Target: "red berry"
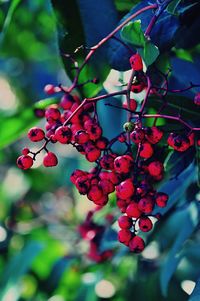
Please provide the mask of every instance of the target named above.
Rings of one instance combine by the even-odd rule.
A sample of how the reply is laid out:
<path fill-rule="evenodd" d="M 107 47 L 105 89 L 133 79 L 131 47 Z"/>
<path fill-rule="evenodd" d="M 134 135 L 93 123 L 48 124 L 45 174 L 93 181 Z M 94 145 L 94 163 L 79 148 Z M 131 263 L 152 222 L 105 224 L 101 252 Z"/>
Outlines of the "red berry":
<path fill-rule="evenodd" d="M 157 205 L 157 206 L 161 207 L 165 207 L 167 204 L 168 199 L 168 195 L 167 194 L 162 192 L 158 192 L 155 197 L 155 201 Z"/>
<path fill-rule="evenodd" d="M 145 217 L 140 217 L 139 222 L 139 227 L 141 231 L 146 232 L 150 231 L 152 229 L 153 225 L 151 220 L 149 219 L 151 218 Z"/>
<path fill-rule="evenodd" d="M 145 84 L 143 82 L 139 83 L 135 82 L 136 83 L 133 83 L 131 87 L 131 91 L 134 93 L 139 93 L 143 91 L 145 87 Z"/>
<path fill-rule="evenodd" d="M 49 119 L 52 120 L 52 119 L 54 120 L 58 120 L 60 118 L 61 114 L 59 110 L 58 111 L 57 107 L 52 105 L 52 106 L 47 108 L 45 111 L 45 116 L 49 123 Z"/>
<path fill-rule="evenodd" d="M 144 240 L 140 237 L 139 236 L 135 236 L 130 240 L 129 245 L 130 251 L 131 251 L 135 253 L 140 253 L 144 250 L 145 246 Z"/>
<path fill-rule="evenodd" d="M 142 71 L 143 69 L 143 64 L 142 59 L 140 55 L 136 53 L 137 54 L 132 55 L 129 60 L 131 65 L 132 69 L 136 71 Z"/>
<path fill-rule="evenodd" d="M 118 137 L 118 141 L 122 143 L 123 143 L 127 140 L 126 139 L 125 135 L 122 134 Z"/>
<path fill-rule="evenodd" d="M 97 185 L 92 185 L 90 188 L 90 189 L 87 195 L 88 199 L 95 202 L 96 201 L 100 200 L 103 196 L 103 190 Z"/>
<path fill-rule="evenodd" d="M 57 128 L 55 132 L 55 137 L 57 140 L 58 141 L 63 144 L 69 143 L 71 140 L 72 132 L 71 134 L 71 129 L 67 126 L 61 126 Z"/>
<path fill-rule="evenodd" d="M 100 166 L 104 169 L 108 170 L 112 170 L 114 167 L 114 157 L 110 154 L 109 154 L 102 156 L 102 158 L 100 160 Z"/>
<path fill-rule="evenodd" d="M 88 133 L 84 130 L 79 130 L 75 133 L 74 137 L 74 141 L 79 144 L 84 144 L 89 141 L 90 138 L 89 137 Z"/>
<path fill-rule="evenodd" d="M 162 163 L 159 161 L 155 161 L 151 162 L 148 166 L 148 170 L 150 175 L 154 177 L 158 176 L 163 173 L 164 168 L 163 163 Z"/>
<path fill-rule="evenodd" d="M 123 229 L 119 231 L 118 234 L 118 238 L 119 242 L 120 242 L 128 246 L 129 243 L 132 237 L 132 235 L 131 231 L 126 229 Z"/>
<path fill-rule="evenodd" d="M 87 160 L 90 162 L 94 162 L 100 157 L 101 153 L 101 152 L 98 148 L 92 147 L 86 147 L 85 149 L 86 155 L 85 155 Z"/>
<path fill-rule="evenodd" d="M 104 194 L 108 194 L 113 192 L 115 191 L 115 187 L 113 183 L 109 180 L 104 179 L 99 181 L 99 185 L 102 189 L 104 193 Z"/>
<path fill-rule="evenodd" d="M 153 149 L 150 143 L 146 142 L 142 144 L 140 153 L 140 157 L 145 158 L 146 158 L 146 159 L 151 157 L 153 154 Z"/>
<path fill-rule="evenodd" d="M 88 175 L 88 173 L 79 169 L 77 169 L 71 174 L 70 179 L 73 184 L 75 184 L 76 181 L 79 177 Z"/>
<path fill-rule="evenodd" d="M 44 156 L 43 161 L 43 165 L 46 167 L 52 167 L 57 165 L 58 164 L 58 160 L 55 154 L 51 152 L 49 152 Z"/>
<path fill-rule="evenodd" d="M 152 212 L 154 205 L 153 200 L 149 197 L 144 197 L 142 198 L 141 198 L 138 204 L 138 209 L 142 212 L 146 214 L 150 214 Z"/>
<path fill-rule="evenodd" d="M 83 176 L 78 177 L 75 182 L 75 185 L 79 192 L 79 193 L 83 195 L 87 194 L 90 187 L 90 183 L 88 179 L 87 175 L 83 175 Z"/>
<path fill-rule="evenodd" d="M 24 156 L 28 155 L 30 151 L 29 148 L 23 148 L 22 153 Z"/>
<path fill-rule="evenodd" d="M 51 95 L 55 93 L 55 89 L 54 85 L 50 84 L 46 84 L 48 85 L 45 85 L 44 90 L 45 93 L 49 95 Z"/>
<path fill-rule="evenodd" d="M 19 157 L 18 156 L 17 162 L 17 166 L 21 169 L 25 170 L 30 168 L 33 164 L 33 160 L 32 157 L 31 157 L 27 155 L 23 155 Z"/>
<path fill-rule="evenodd" d="M 158 127 L 154 126 L 153 127 L 149 127 L 145 129 L 146 136 L 145 134 L 145 136 L 148 141 L 152 144 L 156 144 L 157 143 L 162 139 L 163 135 L 163 133 Z"/>
<path fill-rule="evenodd" d="M 135 130 L 131 132 L 130 137 L 133 142 L 137 144 L 141 143 L 144 139 L 145 137 L 145 133 L 143 129 L 135 129 Z"/>
<path fill-rule="evenodd" d="M 124 108 L 128 109 L 132 111 L 136 111 L 137 106 L 137 102 L 133 99 L 130 99 L 129 108 L 128 105 L 127 101 L 124 101 L 123 105 L 123 109 Z"/>
<path fill-rule="evenodd" d="M 132 219 L 125 215 L 121 216 L 120 216 L 118 220 L 119 227 L 123 229 L 127 229 L 131 228 L 132 224 Z"/>
<path fill-rule="evenodd" d="M 118 198 L 122 199 L 126 199 L 131 197 L 132 196 L 133 196 L 135 189 L 135 187 L 134 187 L 132 179 L 129 178 L 122 182 L 118 185 L 116 187 L 116 194 Z"/>
<path fill-rule="evenodd" d="M 44 139 L 45 135 L 44 131 L 40 128 L 38 127 L 35 127 L 31 128 L 28 132 L 28 137 L 32 142 L 36 142 L 40 141 Z"/>
<path fill-rule="evenodd" d="M 115 158 L 114 163 L 114 168 L 116 172 L 121 173 L 126 173 L 130 172 L 130 170 L 133 164 L 133 160 L 130 156 L 124 155 L 120 156 L 119 156 Z"/>
<path fill-rule="evenodd" d="M 126 214 L 130 217 L 133 218 L 137 218 L 141 216 L 142 212 L 139 210 L 138 205 L 137 203 L 133 202 L 130 204 L 129 204 L 126 210 Z"/>
<path fill-rule="evenodd" d="M 95 145 L 98 146 L 96 147 L 102 150 L 104 150 L 107 146 L 109 142 L 107 138 L 103 137 L 101 137 L 95 141 Z"/>
<path fill-rule="evenodd" d="M 68 110 L 71 109 L 72 105 L 76 102 L 75 101 L 72 95 L 68 94 L 66 94 L 61 98 L 60 105 L 64 110 Z"/>
<path fill-rule="evenodd" d="M 176 150 L 177 151 L 183 152 L 187 150 L 190 146 L 190 141 L 186 136 L 182 135 L 183 136 L 179 135 L 175 134 L 176 133 L 171 133 L 169 136 L 167 141 L 169 145 L 170 146 Z"/>

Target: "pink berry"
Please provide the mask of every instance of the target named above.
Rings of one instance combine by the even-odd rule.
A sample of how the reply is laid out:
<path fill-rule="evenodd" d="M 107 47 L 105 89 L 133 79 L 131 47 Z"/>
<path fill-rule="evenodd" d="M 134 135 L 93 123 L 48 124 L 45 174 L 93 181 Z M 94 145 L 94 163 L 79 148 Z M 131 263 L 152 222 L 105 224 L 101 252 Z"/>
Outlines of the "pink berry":
<path fill-rule="evenodd" d="M 44 139 L 45 135 L 44 131 L 40 128 L 38 127 L 34 127 L 30 129 L 28 133 L 28 137 L 32 142 L 36 142 L 40 141 Z"/>
<path fill-rule="evenodd" d="M 46 167 L 52 167 L 57 165 L 58 164 L 58 160 L 55 154 L 51 152 L 49 152 L 44 156 L 43 161 L 43 165 Z"/>
<path fill-rule="evenodd" d="M 141 237 L 137 236 L 135 236 L 130 240 L 129 245 L 130 251 L 134 252 L 135 253 L 141 253 L 144 249 L 145 245 L 144 241 Z"/>
<path fill-rule="evenodd" d="M 65 144 L 69 143 L 71 140 L 72 135 L 71 130 L 68 126 L 61 126 L 57 128 L 55 132 L 55 137 L 60 143 Z"/>
<path fill-rule="evenodd" d="M 131 228 L 132 224 L 132 219 L 125 215 L 121 216 L 120 216 L 118 220 L 119 227 L 123 229 L 127 229 Z"/>
<path fill-rule="evenodd" d="M 139 222 L 139 227 L 141 231 L 146 232 L 150 231 L 152 229 L 153 225 L 151 220 L 149 219 L 151 218 L 145 217 L 140 217 Z"/>
<path fill-rule="evenodd" d="M 18 156 L 17 162 L 17 166 L 21 169 L 25 170 L 30 168 L 33 164 L 33 160 L 32 157 L 31 157 L 27 155 L 23 155 L 19 157 Z"/>

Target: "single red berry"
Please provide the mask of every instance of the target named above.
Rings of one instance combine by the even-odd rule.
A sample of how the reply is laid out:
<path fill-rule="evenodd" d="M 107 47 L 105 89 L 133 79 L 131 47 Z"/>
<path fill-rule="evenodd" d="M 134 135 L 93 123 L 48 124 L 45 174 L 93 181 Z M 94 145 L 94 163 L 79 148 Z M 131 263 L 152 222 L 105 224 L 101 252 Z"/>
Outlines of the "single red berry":
<path fill-rule="evenodd" d="M 106 149 L 107 146 L 109 142 L 107 138 L 105 137 L 101 137 L 95 141 L 95 145 L 98 146 L 96 147 L 102 150 Z"/>
<path fill-rule="evenodd" d="M 114 159 L 112 155 L 111 154 L 107 154 L 103 156 L 102 157 L 100 160 L 100 166 L 104 169 L 108 170 L 112 170 L 114 167 Z"/>
<path fill-rule="evenodd" d="M 130 252 L 131 251 L 135 253 L 140 253 L 144 250 L 145 246 L 144 240 L 140 237 L 139 236 L 135 236 L 130 240 L 129 245 Z"/>
<path fill-rule="evenodd" d="M 132 131 L 130 135 L 130 139 L 135 143 L 137 144 L 141 143 L 144 139 L 145 138 L 145 134 L 144 130 L 139 128 L 140 129 L 136 129 Z"/>
<path fill-rule="evenodd" d="M 24 156 L 28 155 L 30 151 L 29 148 L 23 148 L 22 153 Z"/>
<path fill-rule="evenodd" d="M 114 163 L 114 168 L 116 172 L 121 173 L 126 173 L 130 172 L 131 169 L 133 164 L 133 160 L 130 156 L 122 155 L 123 156 L 119 156 L 115 158 Z"/>
<path fill-rule="evenodd" d="M 142 212 L 139 210 L 138 205 L 137 203 L 133 202 L 130 204 L 129 204 L 126 210 L 126 215 L 127 213 L 128 217 L 134 218 L 137 218 L 141 216 Z"/>
<path fill-rule="evenodd" d="M 118 238 L 119 242 L 120 242 L 128 246 L 129 243 L 132 237 L 132 233 L 131 231 L 126 229 L 123 229 L 119 231 L 118 234 Z"/>
<path fill-rule="evenodd" d="M 153 149 L 150 143 L 146 142 L 144 142 L 141 147 L 140 156 L 140 157 L 145 158 L 146 158 L 146 159 L 151 157 L 153 154 Z"/>
<path fill-rule="evenodd" d="M 154 126 L 153 127 L 149 127 L 145 129 L 145 136 L 149 143 L 150 142 L 151 144 L 155 144 L 157 143 L 162 139 L 163 135 L 163 131 L 161 131 L 158 127 Z"/>
<path fill-rule="evenodd" d="M 104 193 L 104 194 L 108 194 L 113 192 L 115 191 L 115 187 L 113 183 L 109 180 L 104 179 L 99 181 L 99 185 L 102 189 Z"/>
<path fill-rule="evenodd" d="M 103 196 L 103 192 L 102 188 L 97 185 L 92 185 L 90 188 L 90 189 L 87 195 L 88 199 L 95 202 L 96 201 L 100 200 Z"/>
<path fill-rule="evenodd" d="M 127 101 L 124 101 L 123 104 L 123 108 L 128 109 L 134 112 L 134 110 L 135 112 L 137 107 L 137 103 L 134 99 L 130 99 L 129 106 L 128 105 Z"/>
<path fill-rule="evenodd" d="M 134 93 L 139 93 L 143 91 L 146 86 L 143 82 L 136 82 L 132 84 L 131 87 L 131 91 Z"/>
<path fill-rule="evenodd" d="M 33 164 L 33 160 L 32 157 L 31 157 L 27 155 L 23 155 L 19 157 L 18 156 L 17 162 L 17 166 L 21 169 L 25 170 L 30 168 Z"/>
<path fill-rule="evenodd" d="M 163 173 L 164 168 L 163 163 L 162 163 L 159 161 L 155 161 L 151 162 L 148 166 L 148 170 L 150 175 L 154 177 L 158 176 Z"/>
<path fill-rule="evenodd" d="M 132 196 L 133 196 L 135 189 L 133 182 L 131 178 L 129 178 L 127 179 L 119 184 L 119 185 L 116 186 L 116 194 L 118 198 L 122 199 L 126 199 Z"/>
<path fill-rule="evenodd" d="M 133 55 L 132 55 L 129 60 L 131 65 L 132 69 L 136 71 L 142 71 L 143 69 L 143 64 L 141 56 L 137 53 Z"/>
<path fill-rule="evenodd" d="M 74 141 L 77 143 L 82 145 L 83 144 L 84 144 L 89 141 L 90 138 L 89 137 L 88 133 L 84 130 L 79 130 L 75 133 L 74 137 Z"/>
<path fill-rule="evenodd" d="M 123 143 L 127 140 L 126 139 L 125 135 L 122 134 L 118 137 L 118 141 L 122 143 Z"/>
<path fill-rule="evenodd" d="M 145 197 L 141 198 L 138 204 L 138 209 L 142 212 L 146 214 L 150 214 L 152 212 L 154 205 L 154 204 L 153 200 L 149 197 Z"/>
<path fill-rule="evenodd" d="M 152 222 L 150 218 L 145 216 L 146 217 L 140 217 L 139 221 L 138 225 L 139 223 L 139 227 L 141 231 L 146 232 L 150 231 L 151 230 L 153 226 Z"/>
<path fill-rule="evenodd" d="M 35 127 L 31 128 L 28 132 L 28 137 L 32 142 L 36 142 L 40 141 L 44 139 L 45 135 L 44 131 L 40 128 L 38 127 Z"/>
<path fill-rule="evenodd" d="M 78 177 L 75 182 L 75 185 L 78 190 L 80 194 L 84 195 L 88 193 L 90 187 L 90 183 L 88 179 L 88 176 L 87 175 L 83 175 L 83 176 Z"/>
<path fill-rule="evenodd" d="M 38 118 L 43 118 L 45 115 L 45 110 L 43 109 L 35 108 L 34 111 L 35 116 Z"/>
<path fill-rule="evenodd" d="M 118 220 L 119 227 L 123 229 L 127 229 L 131 228 L 132 224 L 132 219 L 125 215 L 121 216 L 120 216 Z"/>
<path fill-rule="evenodd" d="M 44 90 L 45 93 L 49 95 L 51 95 L 55 93 L 55 89 L 54 85 L 50 84 L 46 84 L 48 85 L 45 85 Z"/>
<path fill-rule="evenodd" d="M 94 162 L 101 156 L 101 152 L 98 148 L 94 147 L 87 147 L 85 148 L 86 156 L 85 154 L 86 159 L 90 162 Z"/>
<path fill-rule="evenodd" d="M 167 204 L 168 199 L 168 195 L 167 194 L 162 192 L 157 192 L 159 193 L 156 193 L 155 197 L 155 201 L 157 205 L 157 206 L 161 207 L 165 207 Z"/>
<path fill-rule="evenodd" d="M 63 144 L 69 143 L 71 140 L 72 135 L 71 130 L 68 126 L 61 126 L 57 128 L 55 132 L 55 137 L 57 140 L 58 141 Z"/>
<path fill-rule="evenodd" d="M 68 93 L 66 94 L 61 98 L 60 105 L 64 110 L 70 110 L 72 106 L 75 102 L 75 101 L 72 95 Z"/>
<path fill-rule="evenodd" d="M 77 170 L 73 170 L 75 171 L 71 174 L 70 179 L 73 184 L 75 184 L 76 181 L 79 177 L 88 175 L 88 173 L 79 169 L 75 169 Z"/>
<path fill-rule="evenodd" d="M 57 165 L 58 164 L 58 160 L 55 154 L 51 152 L 49 152 L 44 156 L 43 161 L 43 165 L 46 167 L 52 167 Z"/>
<path fill-rule="evenodd" d="M 171 133 L 168 138 L 167 141 L 169 145 L 170 146 L 176 150 L 177 151 L 183 152 L 187 150 L 190 146 L 190 140 L 184 135 L 178 135 L 175 133 Z"/>
<path fill-rule="evenodd" d="M 100 138 L 102 134 L 102 128 L 97 124 L 92 124 L 92 125 L 87 127 L 87 132 L 89 135 L 90 139 L 95 141 L 96 140 Z"/>
<path fill-rule="evenodd" d="M 58 120 L 60 118 L 61 114 L 57 107 L 58 106 L 53 106 L 53 105 L 49 107 L 45 110 L 45 116 L 48 121 L 48 122 L 53 119 L 54 120 Z"/>

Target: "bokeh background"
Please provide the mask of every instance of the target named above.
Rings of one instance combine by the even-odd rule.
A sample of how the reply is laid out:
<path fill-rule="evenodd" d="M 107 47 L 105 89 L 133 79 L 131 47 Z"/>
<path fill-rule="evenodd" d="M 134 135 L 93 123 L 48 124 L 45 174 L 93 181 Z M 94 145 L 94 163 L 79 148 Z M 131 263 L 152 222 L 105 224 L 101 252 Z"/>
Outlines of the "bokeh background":
<path fill-rule="evenodd" d="M 117 220 L 119 213 L 115 205 L 115 196 L 112 195 L 108 206 L 94 215 L 93 226 L 101 230 L 101 244 L 99 252 L 112 250 L 112 256 L 107 260 L 100 261 L 88 255 L 91 237 L 81 238 L 80 224 L 84 222 L 89 210 L 95 209 L 86 198 L 79 195 L 69 181 L 69 177 L 75 168 L 87 169 L 91 167 L 72 147 L 55 145 L 51 148 L 59 155 L 59 166 L 46 170 L 42 165 L 42 155 L 32 169 L 25 171 L 19 170 L 16 166 L 16 159 L 24 146 L 33 147 L 26 137 L 26 130 L 36 124 L 44 127 L 44 122 L 34 116 L 32 108 L 37 101 L 46 99 L 51 100 L 44 92 L 44 85 L 49 84 L 57 84 L 69 85 L 71 73 L 68 62 L 64 55 L 82 44 L 91 46 L 112 29 L 121 18 L 125 16 L 136 3 L 145 1 L 118 0 L 108 1 L 67 1 L 17 0 L 1 0 L 0 5 L 0 164 L 0 301 L 96 301 L 103 300 L 124 301 L 128 300 L 143 301 L 179 300 L 183 301 L 188 299 L 200 274 L 200 258 L 199 207 L 200 195 L 197 183 L 197 155 L 193 149 L 180 159 L 176 158 L 170 161 L 168 181 L 161 184 L 170 195 L 172 202 L 165 212 L 162 220 L 148 237 L 146 250 L 139 256 L 130 253 L 116 241 Z M 190 49 L 178 48 L 174 50 L 172 58 L 176 70 L 185 70 L 185 63 L 195 79 L 199 81 L 199 45 Z M 94 75 L 98 71 L 104 84 L 103 89 L 110 91 L 117 81 L 124 76 L 122 72 L 112 70 L 109 79 L 105 79 L 111 69 L 105 63 L 102 51 L 96 61 L 95 68 L 84 73 L 83 80 Z M 111 138 L 113 131 L 118 132 L 123 117 L 123 113 L 107 111 L 104 106 L 99 106 L 100 116 Z M 84 92 L 93 95 L 101 89 L 102 85 L 89 85 Z M 125 61 L 123 67 L 118 64 L 118 70 L 127 69 Z M 116 59 L 113 55 L 111 64 L 116 65 Z M 79 60 L 85 53 L 80 51 Z M 183 73 L 180 83 L 185 81 Z M 179 167 L 180 175 L 175 177 Z M 106 10 L 113 13 L 105 15 Z"/>

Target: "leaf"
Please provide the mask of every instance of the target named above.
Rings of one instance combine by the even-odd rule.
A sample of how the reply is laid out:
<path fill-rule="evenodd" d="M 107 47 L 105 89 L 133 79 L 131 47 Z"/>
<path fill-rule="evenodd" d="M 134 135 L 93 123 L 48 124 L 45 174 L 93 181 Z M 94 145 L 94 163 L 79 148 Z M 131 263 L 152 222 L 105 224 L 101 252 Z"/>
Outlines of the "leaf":
<path fill-rule="evenodd" d="M 0 42 L 2 42 L 7 32 L 12 19 L 12 17 L 14 13 L 17 8 L 18 5 L 20 4 L 21 0 L 13 0 L 9 2 L 11 3 L 6 16 L 3 26 L 2 31 L 0 35 Z"/>
<path fill-rule="evenodd" d="M 176 203 L 176 202 L 184 196 L 186 190 L 190 183 L 194 181 L 196 177 L 196 170 L 194 166 L 194 164 L 190 164 L 186 170 L 185 168 L 185 171 L 181 173 L 177 179 L 169 180 L 159 187 L 159 191 L 166 192 L 169 196 L 169 200 L 167 206 L 163 208 L 159 208 L 157 207 L 153 212 L 153 214 L 160 213 L 163 215 L 167 213 Z"/>
<path fill-rule="evenodd" d="M 194 147 L 190 147 L 188 150 L 182 153 L 181 152 L 173 151 L 167 159 L 164 164 L 165 166 L 165 170 L 169 177 L 176 177 L 182 173 L 194 160 L 195 154 L 195 149 Z"/>
<path fill-rule="evenodd" d="M 179 4 L 181 1 L 182 0 L 175 0 L 171 2 L 167 7 L 167 11 L 172 14 L 175 14 L 176 9 Z"/>
<path fill-rule="evenodd" d="M 139 51 L 147 67 L 155 62 L 157 58 L 159 55 L 159 51 L 158 47 L 154 45 L 154 44 L 149 41 L 145 41 L 144 48 L 145 49 L 139 50 Z"/>
<path fill-rule="evenodd" d="M 187 300 L 190 301 L 199 301 L 200 299 L 200 278 L 199 278 L 196 283 L 195 287 L 189 299 Z"/>
<path fill-rule="evenodd" d="M 162 294 L 166 297 L 169 282 L 175 271 L 182 258 L 182 254 L 180 252 L 182 247 L 184 243 L 190 236 L 192 234 L 198 223 L 198 213 L 197 206 L 193 203 L 191 203 L 188 208 L 182 212 L 181 222 L 181 226 L 180 231 L 176 238 L 176 239 L 171 248 L 164 263 L 161 268 L 160 281 Z"/>
<path fill-rule="evenodd" d="M 40 253 L 43 247 L 44 246 L 40 243 L 36 241 L 30 241 L 18 254 L 11 258 L 4 270 L 4 272 L 1 277 L 0 285 L 1 289 L 0 296 L 1 300 L 3 300 L 4 296 L 8 291 L 11 287 L 17 287 L 17 285 L 22 276 L 27 272 L 36 256 Z M 18 300 L 17 296 L 14 296 L 17 298 L 14 300 Z"/>
<path fill-rule="evenodd" d="M 91 47 L 95 45 L 108 34 L 110 33 L 117 24 L 117 12 L 112 0 L 96 0 L 95 2 L 90 0 L 80 0 L 76 1 L 70 0 L 65 3 L 60 0 L 52 0 L 53 6 L 58 16 L 58 11 L 61 18 L 58 18 L 59 41 L 59 45 L 62 53 L 72 54 L 76 48 L 82 45 L 87 47 Z M 96 77 L 98 78 L 100 84 L 94 85 L 91 84 L 82 89 L 86 97 L 90 97 L 94 95 L 98 92 L 110 69 L 108 65 L 107 52 L 107 44 L 98 49 L 85 66 L 81 72 L 79 79 L 80 83 Z M 74 77 L 74 73 L 71 69 L 71 64 L 62 56 L 67 74 L 73 79 Z M 78 51 L 75 57 L 80 64 L 84 61 L 84 59 L 88 52 L 88 50 L 84 51 Z"/>
<path fill-rule="evenodd" d="M 132 21 L 123 27 L 120 33 L 121 34 L 121 38 L 127 42 L 137 47 L 143 47 L 145 44 L 146 39 L 145 38 L 144 34 L 141 28 L 141 20 L 137 20 L 133 22 Z"/>
<path fill-rule="evenodd" d="M 58 102 L 58 99 L 52 98 L 48 98 L 38 102 L 33 106 L 30 108 L 22 109 L 11 117 L 5 116 L 5 115 L 1 117 L 0 122 L 0 149 L 1 149 L 17 140 L 20 136 L 26 132 L 30 127 L 37 123 L 39 119 L 35 116 L 34 111 L 34 109 L 39 108 L 37 109 L 42 109 L 46 108 L 50 104 Z"/>

